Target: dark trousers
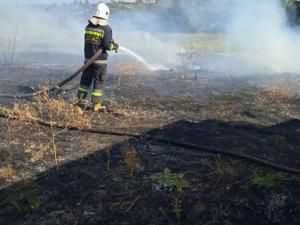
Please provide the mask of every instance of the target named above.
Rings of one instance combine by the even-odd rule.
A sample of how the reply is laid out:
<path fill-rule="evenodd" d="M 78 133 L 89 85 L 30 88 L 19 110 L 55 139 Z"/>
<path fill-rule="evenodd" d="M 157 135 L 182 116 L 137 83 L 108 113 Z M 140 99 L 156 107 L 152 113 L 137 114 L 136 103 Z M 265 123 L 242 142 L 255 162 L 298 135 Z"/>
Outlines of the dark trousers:
<path fill-rule="evenodd" d="M 107 64 L 97 63 L 93 63 L 93 64 L 83 71 L 81 78 L 80 86 L 78 92 L 78 97 L 81 99 L 86 98 L 88 94 L 90 88 L 93 83 L 92 102 L 95 103 L 100 103 L 102 95 L 102 91 L 105 77 L 107 73 Z"/>

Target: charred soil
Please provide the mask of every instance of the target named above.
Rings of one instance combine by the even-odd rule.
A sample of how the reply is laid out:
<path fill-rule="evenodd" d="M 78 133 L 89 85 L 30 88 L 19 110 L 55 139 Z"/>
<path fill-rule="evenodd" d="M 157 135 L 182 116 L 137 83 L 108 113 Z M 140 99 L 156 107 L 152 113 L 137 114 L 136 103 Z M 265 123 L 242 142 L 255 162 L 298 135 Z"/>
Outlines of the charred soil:
<path fill-rule="evenodd" d="M 0 119 L 1 128 L 0 163 L 0 224 L 14 225 L 45 224 L 53 225 L 78 224 L 107 224 L 115 225 L 126 224 L 147 225 L 180 224 L 185 225 L 194 224 L 250 224 L 296 224 L 300 223 L 299 210 L 299 176 L 283 173 L 242 160 L 194 150 L 142 139 L 150 135 L 193 144 L 248 154 L 279 164 L 299 169 L 300 143 L 300 78 L 292 75 L 256 75 L 239 77 L 198 71 L 183 72 L 160 71 L 152 73 L 140 72 L 140 76 L 125 75 L 119 81 L 119 75 L 112 73 L 107 76 L 104 101 L 108 109 L 103 113 L 95 113 L 88 111 L 77 111 L 84 119 L 88 118 L 90 127 L 141 133 L 140 139 L 118 136 L 102 135 L 44 127 L 27 121 Z M 0 82 L 1 92 L 10 90 L 31 91 L 25 87 L 37 85 L 37 77 L 46 69 L 15 66 Z M 1 100 L 1 104 L 11 110 L 14 104 L 27 105 L 25 116 L 34 117 L 40 111 L 40 118 L 49 121 L 56 120 L 42 110 L 30 111 L 31 107 L 38 107 L 29 101 Z M 60 101 L 71 103 L 76 93 L 71 86 L 53 96 L 55 105 L 61 109 L 66 105 Z M 67 69 L 48 69 L 49 84 L 61 79 L 59 74 L 66 73 Z M 68 110 L 68 117 L 58 116 L 57 121 L 72 120 Z M 73 117 L 79 125 L 79 117 Z"/>

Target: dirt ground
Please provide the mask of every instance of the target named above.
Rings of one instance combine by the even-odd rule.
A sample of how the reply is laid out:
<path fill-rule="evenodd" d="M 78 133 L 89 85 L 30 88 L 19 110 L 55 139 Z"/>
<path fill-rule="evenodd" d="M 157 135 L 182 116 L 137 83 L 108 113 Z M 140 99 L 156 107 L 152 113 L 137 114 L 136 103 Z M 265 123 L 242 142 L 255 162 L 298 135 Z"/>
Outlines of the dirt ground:
<path fill-rule="evenodd" d="M 93 134 L 80 131 L 55 130 L 55 145 L 57 149 L 58 166 L 56 166 L 50 141 L 53 130 L 39 125 L 1 118 L 0 173 L 0 225 L 7 225 L 47 225 L 87 224 L 124 225 L 151 225 L 180 224 L 184 225 L 287 224 L 300 224 L 299 186 L 300 180 L 299 176 L 283 173 L 242 160 L 212 154 L 147 140 L 145 136 L 150 135 L 188 143 L 244 153 L 283 165 L 299 169 L 300 143 L 300 77 L 292 74 L 235 76 L 204 71 L 160 71 L 151 73 L 140 71 L 137 76 L 122 76 L 120 80 L 117 73 L 112 68 L 107 76 L 104 101 L 108 109 L 106 113 L 83 112 L 92 120 L 92 127 L 141 133 L 139 138 Z M 69 74 L 74 68 L 55 67 L 50 65 L 32 67 L 19 65 L 10 68 L 0 66 L 0 93 L 32 92 L 41 84 L 54 83 Z M 54 97 L 70 101 L 76 93 L 77 79 Z M 11 107 L 15 100 L 7 99 L 0 99 L 1 106 Z"/>

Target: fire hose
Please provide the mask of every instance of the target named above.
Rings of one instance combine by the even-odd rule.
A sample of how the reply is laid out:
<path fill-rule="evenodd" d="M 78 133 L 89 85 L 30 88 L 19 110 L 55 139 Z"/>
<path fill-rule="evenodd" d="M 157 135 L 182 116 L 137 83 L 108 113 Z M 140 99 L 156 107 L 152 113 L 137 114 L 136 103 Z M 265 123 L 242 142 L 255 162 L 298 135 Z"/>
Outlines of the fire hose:
<path fill-rule="evenodd" d="M 28 98 L 33 97 L 45 92 L 52 92 L 62 87 L 66 84 L 68 83 L 80 74 L 93 63 L 94 63 L 97 58 L 101 55 L 102 51 L 100 48 L 93 56 L 89 59 L 76 71 L 68 77 L 60 82 L 54 85 L 54 86 L 44 90 L 40 90 L 32 93 L 19 95 L 13 95 L 1 94 L 0 92 L 0 97 L 3 98 Z"/>
<path fill-rule="evenodd" d="M 63 129 L 71 131 L 78 131 L 97 134 L 116 136 L 122 136 L 140 139 L 140 140 L 153 141 L 178 147 L 184 148 L 193 153 L 196 154 L 200 152 L 207 152 L 212 154 L 221 155 L 242 160 L 245 160 L 252 163 L 275 170 L 300 176 L 300 169 L 293 168 L 275 163 L 271 162 L 267 160 L 241 153 L 215 148 L 188 143 L 172 139 L 166 138 L 161 137 L 153 135 L 137 133 L 123 131 L 113 130 L 98 128 L 85 128 L 81 129 L 75 126 L 71 127 L 66 127 L 58 124 L 54 124 L 40 119 L 30 120 L 29 119 L 25 122 L 36 124 L 47 127 L 54 127 L 59 129 Z M 10 115 L 6 115 L 5 113 L 0 112 L 0 117 L 9 119 L 18 120 L 18 118 Z"/>
<path fill-rule="evenodd" d="M 216 148 L 212 148 L 207 146 L 201 146 L 182 142 L 166 138 L 158 137 L 151 135 L 143 135 L 139 133 L 133 133 L 121 131 L 117 131 L 102 129 L 92 128 L 80 129 L 76 127 L 65 127 L 55 124 L 54 127 L 61 129 L 74 130 L 91 133 L 110 135 L 117 136 L 124 136 L 136 138 L 140 139 L 142 138 L 146 140 L 153 140 L 162 143 L 166 144 L 170 144 L 174 146 L 186 148 L 190 150 L 195 152 L 200 151 L 208 152 L 214 154 L 224 155 L 229 157 L 241 159 L 266 167 L 277 170 L 282 172 L 291 173 L 296 175 L 300 175 L 300 170 L 298 169 L 292 168 L 274 163 L 260 158 L 248 155 L 242 153 L 238 153 L 224 150 Z M 52 92 L 60 88 L 72 80 L 76 77 L 94 62 L 101 54 L 102 50 L 100 49 L 89 59 L 76 71 L 68 77 L 62 81 L 58 83 L 52 87 L 45 90 L 41 90 L 33 93 L 20 95 L 10 95 L 0 94 L 0 97 L 5 98 L 27 98 L 36 96 L 44 92 Z M 40 120 L 36 120 L 32 121 L 28 120 L 27 122 L 34 123 L 44 126 L 50 127 L 54 125 L 44 121 Z M 13 119 L 17 120 L 18 118 L 10 116 L 0 112 L 0 117 L 4 118 Z"/>

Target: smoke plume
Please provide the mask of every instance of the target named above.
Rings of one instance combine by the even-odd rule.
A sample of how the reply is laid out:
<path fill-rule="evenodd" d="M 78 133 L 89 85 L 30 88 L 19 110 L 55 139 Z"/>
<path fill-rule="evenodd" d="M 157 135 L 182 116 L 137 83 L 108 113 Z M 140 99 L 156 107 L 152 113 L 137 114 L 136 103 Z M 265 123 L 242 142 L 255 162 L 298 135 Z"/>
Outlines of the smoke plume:
<path fill-rule="evenodd" d="M 291 28 L 288 24 L 286 12 L 283 7 L 280 1 L 272 0 L 257 0 L 253 1 L 245 0 L 240 0 L 233 4 L 231 17 L 226 27 L 226 40 L 230 52 L 235 52 L 237 53 L 251 64 L 255 65 L 256 69 L 263 71 L 275 72 L 280 73 L 284 72 L 299 73 L 300 71 L 300 65 L 297 58 L 300 54 L 300 38 L 299 33 L 295 28 Z"/>
<path fill-rule="evenodd" d="M 188 42 L 202 42 L 196 39 L 185 38 L 185 35 L 204 33 L 220 37 L 220 42 L 215 45 L 223 46 L 222 51 L 206 51 L 202 49 L 194 49 L 200 56 L 198 61 L 193 62 L 199 68 L 206 70 L 215 70 L 236 73 L 280 73 L 285 72 L 300 73 L 300 65 L 297 61 L 300 50 L 300 40 L 298 31 L 288 25 L 286 12 L 279 0 L 171 0 L 162 1 L 160 8 L 152 9 L 145 8 L 140 10 L 113 10 L 110 22 L 114 32 L 114 38 L 124 46 L 128 47 L 142 56 L 150 63 L 161 68 L 172 68 L 178 66 L 181 62 L 179 53 L 191 51 L 185 47 L 190 46 Z M 22 52 L 42 52 L 46 56 L 51 53 L 71 54 L 83 58 L 83 32 L 88 20 L 93 14 L 94 8 L 85 13 L 75 4 L 58 7 L 54 10 L 49 10 L 48 5 L 42 7 L 26 4 L 22 1 L 13 0 L 13 1 L 0 2 L 0 27 L 2 31 L 0 35 L 2 42 L 9 39 L 10 35 L 17 31 L 17 51 Z M 114 55 L 110 58 L 120 57 Z M 207 43 L 199 43 L 205 46 Z"/>

